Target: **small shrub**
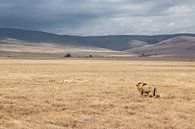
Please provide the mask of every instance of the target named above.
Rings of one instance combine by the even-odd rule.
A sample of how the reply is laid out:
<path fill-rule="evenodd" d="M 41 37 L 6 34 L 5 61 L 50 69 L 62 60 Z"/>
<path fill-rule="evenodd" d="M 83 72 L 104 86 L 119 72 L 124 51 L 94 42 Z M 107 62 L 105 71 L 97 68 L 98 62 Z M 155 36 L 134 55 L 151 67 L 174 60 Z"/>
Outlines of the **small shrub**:
<path fill-rule="evenodd" d="M 66 58 L 70 58 L 71 57 L 71 53 L 70 55 L 69 53 L 64 56 Z"/>
<path fill-rule="evenodd" d="M 92 55 L 89 55 L 89 58 L 92 58 Z"/>

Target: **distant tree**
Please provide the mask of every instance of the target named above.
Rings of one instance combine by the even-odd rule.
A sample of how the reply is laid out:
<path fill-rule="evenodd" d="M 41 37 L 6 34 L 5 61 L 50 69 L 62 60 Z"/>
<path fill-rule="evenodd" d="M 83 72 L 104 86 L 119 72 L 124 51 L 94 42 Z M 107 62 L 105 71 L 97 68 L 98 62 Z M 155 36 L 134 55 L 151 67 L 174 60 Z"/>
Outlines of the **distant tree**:
<path fill-rule="evenodd" d="M 147 55 L 147 54 L 143 52 L 144 53 L 141 53 L 139 57 L 146 57 Z"/>
<path fill-rule="evenodd" d="M 141 53 L 139 57 L 147 57 L 155 55 L 158 55 L 155 53 Z"/>
<path fill-rule="evenodd" d="M 147 54 L 143 53 L 142 52 L 141 57 L 145 57 L 146 55 Z"/>
<path fill-rule="evenodd" d="M 69 53 L 64 56 L 66 58 L 70 58 L 71 57 L 71 53 L 70 55 Z"/>
<path fill-rule="evenodd" d="M 92 58 L 92 55 L 90 53 L 89 58 Z"/>

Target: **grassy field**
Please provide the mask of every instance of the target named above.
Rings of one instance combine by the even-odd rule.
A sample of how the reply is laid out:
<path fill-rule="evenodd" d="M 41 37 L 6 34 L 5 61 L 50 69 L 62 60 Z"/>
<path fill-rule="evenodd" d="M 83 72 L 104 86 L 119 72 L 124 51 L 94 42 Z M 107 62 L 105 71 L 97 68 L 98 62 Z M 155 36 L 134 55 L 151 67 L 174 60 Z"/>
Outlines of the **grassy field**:
<path fill-rule="evenodd" d="M 195 129 L 195 62 L 153 61 L 104 60 L 86 60 L 82 59 L 62 60 L 44 60 L 0 59 L 0 129 L 88 129 Z M 157 87 L 161 97 L 159 98 L 151 98 L 141 97 L 137 91 L 135 84 L 141 80 Z"/>

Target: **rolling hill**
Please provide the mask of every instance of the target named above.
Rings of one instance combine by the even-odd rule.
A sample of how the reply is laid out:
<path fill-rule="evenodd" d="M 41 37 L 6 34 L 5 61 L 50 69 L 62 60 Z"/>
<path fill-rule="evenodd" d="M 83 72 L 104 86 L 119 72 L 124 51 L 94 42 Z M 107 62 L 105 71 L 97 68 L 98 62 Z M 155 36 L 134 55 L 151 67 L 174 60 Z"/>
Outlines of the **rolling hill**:
<path fill-rule="evenodd" d="M 126 57 L 139 56 L 143 57 L 166 56 L 176 56 L 185 57 L 191 56 L 195 57 L 194 50 L 194 44 L 195 34 L 181 34 L 159 35 L 119 35 L 97 36 L 80 36 L 60 35 L 38 31 L 26 30 L 20 29 L 4 28 L 0 28 L 0 56 L 5 56 L 9 55 L 11 56 L 16 55 L 20 53 L 19 55 L 30 55 L 34 53 L 38 55 L 43 54 L 50 56 L 54 55 L 59 56 L 63 56 L 63 54 L 69 52 L 74 54 L 78 57 L 79 56 L 86 56 L 91 53 L 98 56 L 121 57 L 121 56 Z"/>
<path fill-rule="evenodd" d="M 126 51 L 138 54 L 140 56 L 153 56 L 153 57 L 157 56 L 166 57 L 189 58 L 194 58 L 195 56 L 195 37 L 187 36 L 179 36 L 169 39 L 163 41 L 155 44 L 150 45 L 146 45 L 142 47 L 131 49 Z"/>
<path fill-rule="evenodd" d="M 20 29 L 0 28 L 0 39 L 5 39 L 9 38 L 16 39 L 26 42 L 37 43 L 45 43 L 64 44 L 80 46 L 86 46 L 103 48 L 115 50 L 126 50 L 135 47 L 135 42 L 141 42 L 145 44 L 153 44 L 172 38 L 179 36 L 194 36 L 195 38 L 195 34 L 182 34 L 162 35 L 156 35 L 152 36 L 142 35 L 121 35 L 101 36 L 74 36 L 64 35 L 60 35 L 49 33 L 38 31 L 24 30 Z"/>
<path fill-rule="evenodd" d="M 65 54 L 70 53 L 71 53 L 72 57 L 89 57 L 89 55 L 92 55 L 94 57 L 129 57 L 133 55 L 128 53 L 129 52 L 111 50 L 109 49 L 94 47 L 84 46 L 80 46 L 65 44 L 45 43 L 39 43 L 25 42 L 21 40 L 11 39 L 10 38 L 8 39 L 0 40 L 0 57 L 42 57 L 47 58 L 45 57 L 52 58 L 57 57 L 55 58 L 63 57 Z"/>

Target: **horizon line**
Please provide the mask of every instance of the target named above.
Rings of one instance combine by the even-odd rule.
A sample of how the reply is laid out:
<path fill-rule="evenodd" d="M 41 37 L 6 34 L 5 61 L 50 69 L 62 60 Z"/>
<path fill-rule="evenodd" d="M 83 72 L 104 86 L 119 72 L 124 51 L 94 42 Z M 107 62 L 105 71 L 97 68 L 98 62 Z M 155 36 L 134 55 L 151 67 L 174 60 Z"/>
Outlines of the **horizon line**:
<path fill-rule="evenodd" d="M 101 37 L 116 36 L 149 36 L 147 37 L 154 36 L 160 36 L 175 35 L 195 35 L 195 31 L 194 33 L 190 32 L 181 32 L 175 33 L 159 34 L 147 34 L 149 35 L 145 34 L 114 34 L 98 35 L 75 35 L 63 34 L 59 34 L 51 32 L 49 32 L 42 30 L 36 30 L 20 28 L 14 28 L 4 27 L 0 27 L 0 29 L 4 29 L 17 30 L 29 31 L 36 32 L 45 33 L 54 35 L 63 36 L 68 36 L 83 37 Z"/>

